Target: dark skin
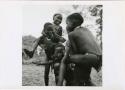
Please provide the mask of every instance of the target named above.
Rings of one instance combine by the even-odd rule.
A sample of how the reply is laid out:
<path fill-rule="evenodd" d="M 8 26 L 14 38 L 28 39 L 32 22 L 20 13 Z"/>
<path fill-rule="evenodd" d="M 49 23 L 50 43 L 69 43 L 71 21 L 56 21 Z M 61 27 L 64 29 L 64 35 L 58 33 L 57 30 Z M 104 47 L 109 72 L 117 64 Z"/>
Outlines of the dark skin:
<path fill-rule="evenodd" d="M 63 45 L 59 45 L 59 44 L 55 47 L 55 51 L 53 56 L 54 60 L 53 67 L 54 65 L 54 71 L 56 84 L 57 85 L 59 75 L 59 71 L 60 63 L 64 55 L 65 47 Z"/>
<path fill-rule="evenodd" d="M 66 40 L 60 36 L 62 36 L 62 27 L 60 25 L 62 21 L 62 15 L 61 14 L 58 14 L 53 17 L 53 23 L 55 24 L 53 25 L 53 30 L 55 31 L 53 33 L 54 36 L 58 37 L 60 40 L 53 40 L 58 42 L 61 42 L 61 43 L 65 42 Z M 59 52 L 62 51 L 62 49 L 63 47 L 60 48 L 58 47 L 58 49 L 56 48 L 53 57 L 54 60 L 53 62 L 48 61 L 48 63 L 46 63 L 46 64 L 55 64 L 53 66 L 54 67 L 55 80 L 57 85 L 58 80 L 58 75 L 59 75 L 59 66 L 60 66 L 60 62 L 57 62 L 57 61 L 60 61 L 62 59 L 62 53 Z M 64 50 L 64 49 L 63 49 Z M 44 64 L 45 64 L 45 63 Z"/>
<path fill-rule="evenodd" d="M 62 21 L 62 15 L 60 14 L 56 14 L 55 16 L 54 14 L 53 21 L 54 25 L 53 26 L 53 30 L 46 31 L 44 28 L 44 31 L 41 33 L 46 37 L 47 35 L 48 38 L 52 40 L 52 42 L 58 43 L 59 42 L 63 43 L 63 42 L 67 41 L 62 37 L 61 38 L 62 34 L 62 27 L 60 25 Z M 50 65 L 54 63 L 54 61 L 51 61 L 51 57 L 49 57 L 53 55 L 48 54 L 50 53 L 48 52 L 52 50 L 47 50 L 48 51 L 44 51 L 46 52 L 47 58 L 44 64 L 43 62 L 41 65 L 45 65 L 45 70 L 44 75 L 45 85 L 48 86 L 48 80 L 49 78 L 48 77 L 50 69 Z M 38 46 L 39 45 L 41 44 L 39 43 L 43 43 L 44 45 L 44 42 L 41 42 L 41 37 L 39 37 L 37 41 L 35 43 L 32 51 L 31 52 L 31 53 L 26 50 L 25 50 L 29 55 L 30 58 L 34 57 L 33 56 L 33 54 Z M 56 77 L 58 76 L 54 77 L 56 78 L 56 82 L 57 84 L 57 78 Z M 56 38 L 53 38 L 54 35 Z M 57 51 L 56 49 L 55 51 Z"/>
<path fill-rule="evenodd" d="M 49 38 L 51 38 L 52 42 L 58 43 L 59 42 L 63 43 L 64 41 L 65 43 L 65 39 L 59 35 L 58 36 L 58 32 L 57 34 L 54 30 L 53 32 L 54 29 L 52 30 L 46 33 L 48 34 L 45 35 L 49 35 Z M 50 59 L 50 58 L 47 58 L 51 56 L 53 55 L 48 55 L 47 53 L 48 56 L 47 57 L 46 62 L 50 62 L 49 63 L 47 66 L 47 63 L 46 63 L 45 68 L 45 72 L 44 76 L 45 80 L 45 85 L 48 86 L 48 78 L 50 67 L 51 64 L 55 62 L 51 62 Z M 55 80 L 57 84 L 57 77 L 59 76 L 55 76 Z M 57 38 L 55 39 L 53 39 L 53 36 Z M 50 52 L 52 50 L 47 51 Z M 60 34 L 60 33 L 59 32 L 59 34 Z M 62 33 L 61 34 L 62 36 Z"/>
<path fill-rule="evenodd" d="M 57 84 L 59 75 L 59 71 L 60 63 L 64 55 L 65 48 L 62 44 L 62 46 L 57 46 L 55 49 L 54 55 L 53 56 L 53 60 L 41 63 L 37 64 L 38 65 L 44 65 L 48 67 L 47 69 L 48 71 L 48 68 L 51 68 L 47 66 L 54 64 L 53 65 L 54 71 L 56 84 Z M 48 72 L 45 73 L 48 74 Z M 46 76 L 45 78 L 47 78 Z M 46 68 L 45 67 L 45 69 L 46 69 Z"/>
<path fill-rule="evenodd" d="M 53 35 L 54 35 L 60 39 L 61 40 L 56 40 L 58 39 L 54 40 L 54 41 L 58 42 L 56 43 L 61 42 L 62 43 L 66 41 L 65 39 L 61 37 L 62 35 L 62 27 L 60 25 L 62 21 L 62 15 L 60 14 L 55 14 L 53 18 L 53 24 L 54 22 L 53 28 L 54 32 Z M 57 63 L 56 60 L 57 62 L 57 58 L 59 62 L 62 58 L 62 53 L 59 52 L 62 51 L 62 47 L 60 48 L 56 49 L 58 48 L 56 48 L 53 56 L 54 60 L 55 61 L 51 62 L 49 60 L 48 64 L 54 64 L 54 69 L 55 77 L 56 85 L 58 81 L 59 69 L 60 62 Z M 44 62 L 44 64 L 45 64 L 45 63 Z M 47 64 L 47 63 L 46 62 L 46 64 Z M 46 75 L 47 77 L 47 74 Z"/>
<path fill-rule="evenodd" d="M 60 14 L 56 14 L 55 16 L 54 14 L 53 20 L 54 24 L 58 26 L 61 24 L 62 20 L 62 15 Z"/>
<path fill-rule="evenodd" d="M 65 42 L 65 39 L 57 34 L 53 31 L 53 26 L 51 26 L 47 31 L 46 29 L 43 33 L 43 36 L 40 36 L 36 41 L 34 44 L 33 50 L 31 51 L 29 51 L 25 49 L 25 52 L 30 56 L 28 57 L 32 58 L 34 53 L 38 46 L 39 45 L 40 47 L 42 43 L 43 44 L 48 45 L 46 47 L 51 47 L 49 45 L 52 45 L 53 41 L 54 43 L 61 42 Z M 45 85 L 48 86 L 49 77 L 48 79 L 48 77 L 50 69 L 51 64 L 55 63 L 54 62 L 51 57 L 54 53 L 55 52 L 50 53 L 50 51 L 53 51 L 52 47 L 51 49 L 45 50 L 45 52 L 47 56 L 46 60 L 44 61 L 46 62 L 39 65 L 45 65 L 45 69 L 44 74 Z M 47 40 L 50 39 L 49 41 Z M 56 81 L 57 83 L 57 78 Z"/>
<path fill-rule="evenodd" d="M 60 68 L 59 80 L 58 85 L 61 86 L 63 84 L 64 76 L 66 72 L 66 64 L 67 60 L 68 62 L 76 64 L 73 74 L 73 82 L 72 86 L 81 86 L 85 85 L 87 86 L 91 86 L 93 85 L 90 79 L 91 68 L 95 65 L 98 61 L 97 55 L 101 55 L 101 51 L 100 48 L 94 39 L 94 38 L 90 31 L 88 31 L 88 29 L 81 27 L 76 28 L 77 26 L 77 25 L 75 26 L 70 20 L 66 20 L 68 21 L 67 24 L 67 30 L 70 43 L 70 47 L 67 48 L 65 55 L 62 60 Z M 73 53 L 70 53 L 71 52 Z"/>
<path fill-rule="evenodd" d="M 27 51 L 29 50 L 25 49 L 24 50 L 30 58 L 32 58 L 34 53 L 38 46 L 40 46 L 40 43 L 44 43 L 44 41 L 41 42 L 41 38 L 44 36 L 41 36 L 35 41 L 34 46 L 32 51 Z M 48 65 L 45 65 L 45 69 L 44 74 L 45 85 L 48 86 L 48 82 L 49 78 L 48 77 L 50 69 L 50 64 L 46 64 Z M 49 60 L 47 56 L 45 62 L 48 62 Z M 44 37 L 46 37 L 45 35 Z"/>
<path fill-rule="evenodd" d="M 64 56 L 61 61 L 60 69 L 59 74 L 58 84 L 56 85 L 61 86 L 63 85 L 63 83 L 64 78 L 66 71 L 66 61 L 69 55 L 70 48 L 66 48 L 66 50 Z"/>
<path fill-rule="evenodd" d="M 62 21 L 62 15 L 60 14 L 56 14 L 55 16 L 54 14 L 53 21 L 53 27 L 54 31 L 57 35 L 62 36 L 62 27 L 60 25 Z"/>
<path fill-rule="evenodd" d="M 51 64 L 47 64 L 45 65 L 45 71 L 44 71 L 44 80 L 45 80 L 45 85 L 48 86 L 49 78 L 48 79 L 49 71 L 50 71 L 50 66 Z M 35 43 L 32 51 L 31 51 L 31 57 L 33 57 L 33 55 L 37 47 L 38 47 L 38 44 L 40 46 L 40 44 L 45 44 L 46 41 L 45 40 L 41 40 L 42 39 L 42 36 L 37 39 L 37 41 Z M 48 55 L 47 51 L 44 52 L 46 53 L 47 56 L 45 60 L 45 64 L 46 62 L 52 62 L 52 61 L 50 61 L 50 58 L 48 56 L 50 56 L 50 55 Z M 45 38 L 48 38 L 45 36 Z M 46 39 L 47 40 L 47 39 Z M 42 41 L 42 42 L 41 42 Z"/>
<path fill-rule="evenodd" d="M 56 48 L 53 56 L 53 60 L 50 61 L 50 60 L 47 61 L 42 63 L 36 64 L 39 65 L 45 65 L 46 66 L 45 71 L 46 71 L 45 74 L 46 75 L 47 74 L 48 76 L 49 73 L 48 72 L 50 67 L 48 66 L 53 65 L 55 77 L 55 81 L 57 85 L 59 75 L 59 71 L 60 63 L 62 59 L 62 58 L 64 55 L 64 50 L 65 50 L 64 46 L 62 47 L 58 47 Z M 45 76 L 43 77 L 47 79 L 49 79 Z"/>

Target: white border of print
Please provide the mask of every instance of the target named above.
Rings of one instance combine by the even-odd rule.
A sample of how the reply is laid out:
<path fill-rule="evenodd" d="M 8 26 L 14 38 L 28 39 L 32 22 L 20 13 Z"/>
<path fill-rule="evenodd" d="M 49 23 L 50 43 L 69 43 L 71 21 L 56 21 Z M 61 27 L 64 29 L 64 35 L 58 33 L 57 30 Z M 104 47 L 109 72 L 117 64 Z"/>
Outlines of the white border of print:
<path fill-rule="evenodd" d="M 22 57 L 21 59 L 22 52 L 21 54 L 22 46 L 22 19 L 22 7 L 25 5 L 69 5 L 76 4 L 85 5 L 102 4 L 103 6 L 103 18 L 104 16 L 103 23 L 103 72 L 103 86 L 94 88 L 92 87 L 76 87 L 72 88 L 70 87 L 70 89 L 77 89 L 77 88 L 81 89 L 94 90 L 106 90 L 110 89 L 108 90 L 122 90 L 124 87 L 125 80 L 124 75 L 125 77 L 124 66 L 123 55 L 124 51 L 125 51 L 123 47 L 125 44 L 123 41 L 123 37 L 124 37 L 123 33 L 125 28 L 124 24 L 125 22 L 125 14 L 124 10 L 125 6 L 125 2 L 115 1 L 116 2 L 110 1 L 51 1 L 23 1 L 10 1 L 6 2 L 2 1 L 0 4 L 0 42 L 1 40 L 0 49 L 0 88 L 9 89 L 15 89 L 14 88 L 18 90 L 23 89 L 48 89 L 59 89 L 69 89 L 69 88 L 65 87 L 61 88 L 62 87 L 55 87 L 53 86 L 49 87 L 39 86 L 35 87 L 31 86 L 22 86 Z"/>

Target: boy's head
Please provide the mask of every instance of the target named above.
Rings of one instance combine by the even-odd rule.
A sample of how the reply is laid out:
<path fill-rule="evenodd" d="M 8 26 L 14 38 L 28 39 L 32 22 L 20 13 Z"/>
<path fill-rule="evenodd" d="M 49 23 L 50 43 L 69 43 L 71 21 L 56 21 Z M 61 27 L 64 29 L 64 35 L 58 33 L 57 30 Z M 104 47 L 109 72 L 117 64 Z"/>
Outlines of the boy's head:
<path fill-rule="evenodd" d="M 76 29 L 76 27 L 81 25 L 82 24 L 84 20 L 82 16 L 78 13 L 74 13 L 70 15 L 69 15 L 66 20 L 67 27 L 66 28 L 68 33 L 74 30 L 75 27 Z"/>
<path fill-rule="evenodd" d="M 48 26 L 52 25 L 52 24 L 48 22 L 44 24 L 44 28 L 42 32 L 43 33 L 45 33 L 46 34 Z"/>
<path fill-rule="evenodd" d="M 59 44 L 55 46 L 54 56 L 53 54 L 54 59 L 59 60 L 61 60 L 63 58 L 65 49 L 65 46 L 61 44 Z"/>
<path fill-rule="evenodd" d="M 57 13 L 55 14 L 54 14 L 53 18 L 54 24 L 59 25 L 61 24 L 62 20 L 62 15 L 58 13 Z"/>
<path fill-rule="evenodd" d="M 53 30 L 53 27 L 51 23 L 45 23 L 44 25 L 44 29 L 42 33 L 44 34 L 49 38 L 51 38 Z"/>

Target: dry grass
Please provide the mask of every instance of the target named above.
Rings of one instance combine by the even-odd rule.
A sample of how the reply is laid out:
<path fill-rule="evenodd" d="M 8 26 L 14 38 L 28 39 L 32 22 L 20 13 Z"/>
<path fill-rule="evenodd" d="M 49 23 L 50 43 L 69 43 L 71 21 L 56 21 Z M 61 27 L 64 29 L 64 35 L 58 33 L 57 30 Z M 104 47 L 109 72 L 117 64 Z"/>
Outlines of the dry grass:
<path fill-rule="evenodd" d="M 28 60 L 23 60 L 23 64 L 22 71 L 23 69 L 22 74 L 22 85 L 25 86 L 44 86 L 44 77 L 43 79 L 44 75 L 44 66 L 38 66 L 34 64 L 31 63 L 34 62 L 40 62 L 44 60 L 46 58 L 42 57 L 44 58 L 39 58 L 35 59 L 35 58 Z M 101 86 L 102 84 L 102 71 L 98 72 L 98 73 L 93 69 L 92 68 L 91 76 L 93 83 L 97 85 L 97 86 Z M 54 74 L 53 71 L 50 71 L 49 80 L 50 78 L 49 83 L 50 86 L 55 86 Z"/>
<path fill-rule="evenodd" d="M 31 59 L 26 58 L 22 60 L 22 66 L 23 64 L 22 69 L 22 85 L 25 86 L 44 86 L 44 77 L 43 79 L 44 75 L 43 77 L 44 73 L 44 66 L 38 66 L 32 63 L 33 62 L 39 62 L 37 63 L 42 62 L 45 60 L 45 53 L 41 53 L 43 54 L 41 56 L 43 57 L 39 57 L 35 54 L 37 53 L 35 53 L 34 57 Z M 102 84 L 102 72 L 101 70 L 98 74 L 94 69 L 92 69 L 91 76 L 93 83 L 94 83 L 98 86 L 101 86 Z M 27 49 L 30 50 L 31 50 L 33 43 L 36 38 L 32 36 L 25 36 L 21 39 L 23 39 L 22 47 Z M 54 81 L 54 76 L 53 72 L 50 72 L 49 79 L 50 77 L 49 85 L 51 86 L 55 86 L 55 81 L 54 83 L 55 79 Z M 29 60 L 24 60 L 27 59 Z"/>
<path fill-rule="evenodd" d="M 44 66 L 37 66 L 34 64 L 31 64 L 27 65 L 23 65 L 23 70 L 22 85 L 25 86 L 44 86 L 44 77 L 43 79 L 44 75 Z M 54 76 L 52 72 L 50 72 L 49 79 L 50 77 L 50 81 L 49 85 L 53 86 L 54 84 L 55 86 L 54 77 Z"/>

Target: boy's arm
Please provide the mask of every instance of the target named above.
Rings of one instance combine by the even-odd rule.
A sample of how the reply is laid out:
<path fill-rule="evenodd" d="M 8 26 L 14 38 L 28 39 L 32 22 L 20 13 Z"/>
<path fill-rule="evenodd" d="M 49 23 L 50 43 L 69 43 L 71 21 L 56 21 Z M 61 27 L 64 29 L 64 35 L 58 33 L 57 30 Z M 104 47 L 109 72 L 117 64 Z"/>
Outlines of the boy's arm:
<path fill-rule="evenodd" d="M 61 26 L 60 26 L 58 34 L 61 36 L 62 36 L 62 32 L 63 30 Z"/>
<path fill-rule="evenodd" d="M 60 42 L 64 43 L 66 40 L 65 38 L 61 37 L 60 38 Z"/>
<path fill-rule="evenodd" d="M 24 49 L 25 53 L 31 58 L 32 58 L 34 53 L 40 42 L 41 36 L 35 41 L 35 43 L 33 47 L 32 51 L 30 51 L 26 49 Z"/>
<path fill-rule="evenodd" d="M 64 77 L 66 70 L 66 61 L 69 55 L 70 48 L 68 47 L 66 50 L 66 52 L 62 60 L 61 61 L 59 73 L 59 77 L 58 81 L 57 86 L 62 86 L 63 84 Z"/>
<path fill-rule="evenodd" d="M 33 46 L 32 52 L 34 53 L 38 46 L 41 38 L 41 35 L 36 41 L 34 45 Z"/>
<path fill-rule="evenodd" d="M 76 48 L 76 44 L 75 39 L 76 38 L 74 33 L 73 32 L 69 34 L 68 37 L 72 46 L 73 54 L 74 55 L 70 55 L 70 62 L 77 64 L 80 64 L 84 63 L 85 55 L 81 54 L 77 54 L 78 51 L 77 48 L 81 48 L 79 47 Z M 80 46 L 82 47 L 84 46 Z M 75 52 L 75 56 L 74 54 Z"/>
<path fill-rule="evenodd" d="M 81 47 L 83 47 L 82 43 L 81 45 L 78 46 L 80 47 L 76 47 L 76 41 L 77 39 L 74 38 L 77 38 L 74 33 L 70 33 L 69 35 L 69 39 L 72 46 L 73 52 L 72 56 L 71 54 L 70 57 L 70 62 L 77 64 L 83 64 L 81 65 L 88 63 L 94 63 L 94 61 L 97 61 L 97 55 L 93 54 L 88 53 L 90 54 L 86 53 L 84 54 L 80 53 L 82 54 L 78 53 L 78 50 L 80 50 Z M 81 42 L 79 41 L 77 41 L 77 42 Z M 79 37 L 80 37 L 80 36 L 79 35 Z M 79 48 L 79 49 L 78 49 L 78 48 Z"/>
<path fill-rule="evenodd" d="M 42 63 L 38 63 L 37 65 L 49 65 L 55 62 L 51 61 L 53 60 L 49 61 L 46 60 L 46 61 Z"/>
<path fill-rule="evenodd" d="M 70 33 L 68 36 L 70 43 L 72 47 L 73 53 L 77 53 L 76 43 L 75 42 L 75 38 L 78 38 L 74 36 L 76 35 L 74 33 Z"/>
<path fill-rule="evenodd" d="M 53 33 L 54 35 L 56 39 L 57 39 L 61 42 L 63 43 L 67 40 L 66 39 L 59 35 L 54 32 Z"/>

